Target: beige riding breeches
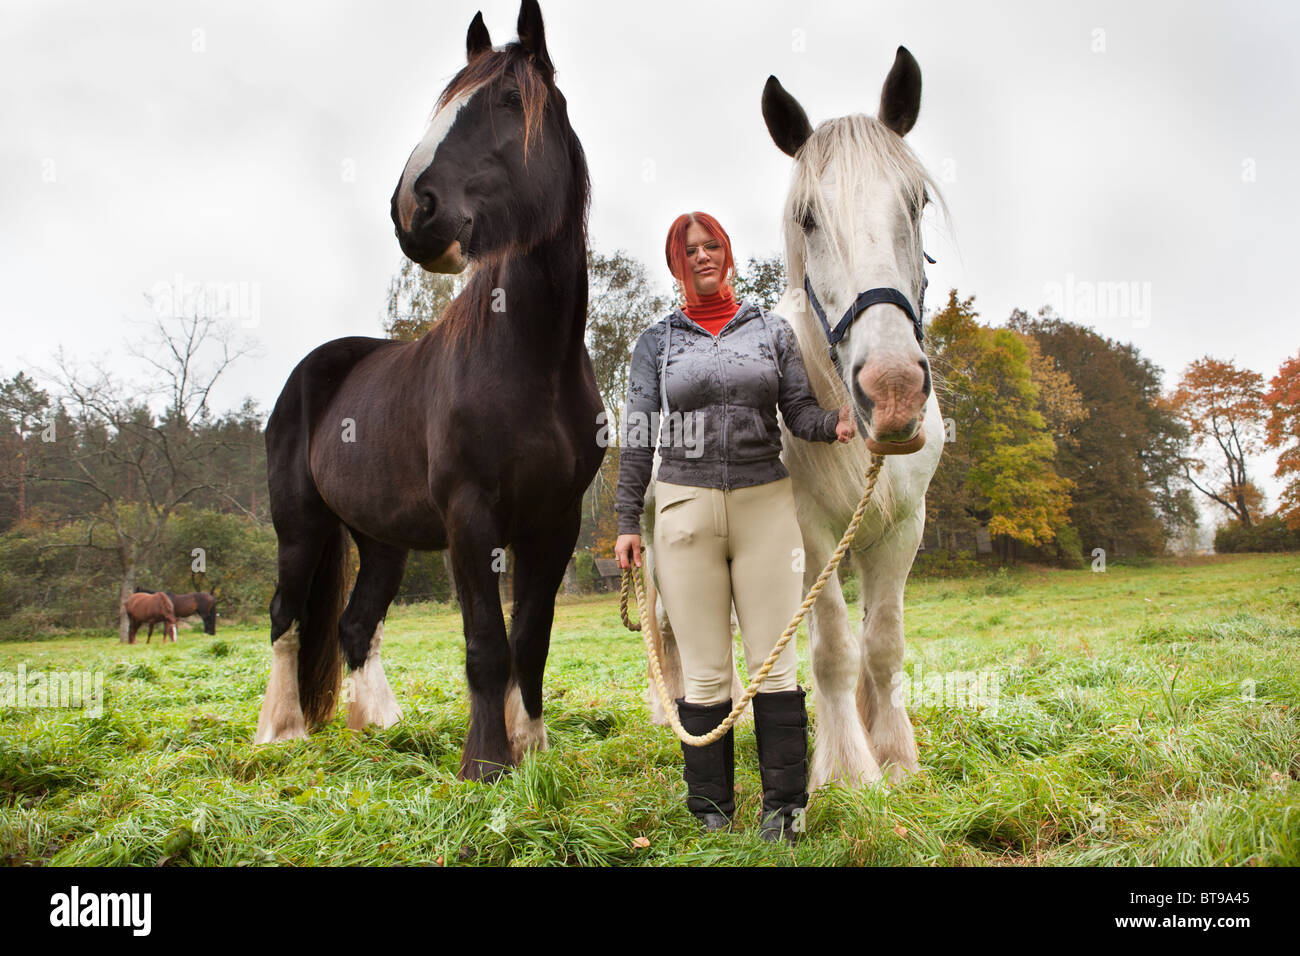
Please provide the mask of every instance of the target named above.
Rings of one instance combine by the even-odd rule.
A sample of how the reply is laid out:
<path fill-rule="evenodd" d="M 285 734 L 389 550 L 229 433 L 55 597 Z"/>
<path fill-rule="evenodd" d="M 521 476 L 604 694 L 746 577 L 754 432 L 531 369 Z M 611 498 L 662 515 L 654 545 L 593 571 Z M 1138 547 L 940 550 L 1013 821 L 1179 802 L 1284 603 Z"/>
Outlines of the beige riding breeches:
<path fill-rule="evenodd" d="M 657 583 L 676 639 L 683 670 L 686 701 L 704 705 L 727 700 L 731 694 L 733 641 L 730 623 L 733 599 L 740 626 L 747 668 L 752 676 L 769 654 L 802 600 L 802 539 L 796 516 L 790 477 L 756 486 L 727 490 L 656 482 L 654 544 Z M 794 639 L 787 644 L 761 688 L 763 693 L 796 689 L 797 650 Z"/>

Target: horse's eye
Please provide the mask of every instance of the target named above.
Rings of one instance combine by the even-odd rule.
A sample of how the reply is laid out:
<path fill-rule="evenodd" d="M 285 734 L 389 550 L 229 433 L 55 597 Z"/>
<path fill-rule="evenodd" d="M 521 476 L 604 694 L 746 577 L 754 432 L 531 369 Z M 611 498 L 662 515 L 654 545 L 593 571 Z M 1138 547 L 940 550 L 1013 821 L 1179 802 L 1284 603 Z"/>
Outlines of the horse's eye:
<path fill-rule="evenodd" d="M 809 233 L 815 228 L 816 224 L 814 218 L 810 209 L 805 208 L 802 213 L 799 221 L 802 229 L 805 233 Z"/>
<path fill-rule="evenodd" d="M 520 92 L 516 89 L 511 89 L 505 93 L 503 100 L 505 105 L 513 107 L 522 107 L 522 98 Z"/>
<path fill-rule="evenodd" d="M 931 197 L 927 189 L 923 191 L 918 204 L 914 203 L 912 209 L 913 218 L 919 218 L 924 211 L 926 206 L 932 202 Z"/>

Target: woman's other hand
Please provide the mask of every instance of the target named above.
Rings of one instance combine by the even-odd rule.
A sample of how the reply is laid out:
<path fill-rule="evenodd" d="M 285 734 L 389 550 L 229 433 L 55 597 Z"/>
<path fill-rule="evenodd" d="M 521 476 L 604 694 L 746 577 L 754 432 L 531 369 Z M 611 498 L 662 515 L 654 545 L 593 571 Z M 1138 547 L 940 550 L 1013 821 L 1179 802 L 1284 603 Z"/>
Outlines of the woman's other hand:
<path fill-rule="evenodd" d="M 625 569 L 632 566 L 641 567 L 641 536 L 637 534 L 620 534 L 616 540 L 615 553 L 620 569 Z"/>
<path fill-rule="evenodd" d="M 841 443 L 845 443 L 851 440 L 856 434 L 856 429 L 852 414 L 851 408 L 849 404 L 844 404 L 839 411 L 839 419 L 836 429 L 837 440 Z"/>

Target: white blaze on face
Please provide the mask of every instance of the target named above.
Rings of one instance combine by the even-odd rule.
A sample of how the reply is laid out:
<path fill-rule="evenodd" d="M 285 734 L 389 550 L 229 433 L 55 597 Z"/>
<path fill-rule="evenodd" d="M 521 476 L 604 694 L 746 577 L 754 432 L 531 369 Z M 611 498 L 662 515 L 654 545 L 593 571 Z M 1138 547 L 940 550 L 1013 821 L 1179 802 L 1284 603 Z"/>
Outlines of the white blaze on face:
<path fill-rule="evenodd" d="M 464 92 L 449 102 L 433 116 L 422 139 L 412 152 L 404 169 L 398 193 L 398 209 L 403 231 L 409 231 L 414 215 L 419 203 L 413 191 L 414 184 L 422 172 L 432 164 L 438 147 L 451 130 L 460 112 L 478 91 L 477 87 Z"/>

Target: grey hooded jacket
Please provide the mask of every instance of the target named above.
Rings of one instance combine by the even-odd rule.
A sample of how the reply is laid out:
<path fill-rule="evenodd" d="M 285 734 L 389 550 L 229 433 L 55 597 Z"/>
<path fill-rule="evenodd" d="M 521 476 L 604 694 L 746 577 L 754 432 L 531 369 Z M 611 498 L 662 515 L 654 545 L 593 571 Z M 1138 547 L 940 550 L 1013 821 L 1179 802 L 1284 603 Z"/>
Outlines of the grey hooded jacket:
<path fill-rule="evenodd" d="M 639 534 L 645 494 L 652 472 L 656 439 L 661 457 L 658 478 L 669 483 L 724 489 L 750 487 L 786 478 L 789 473 L 779 458 L 782 446 L 776 408 L 793 434 L 808 441 L 835 442 L 838 410 L 822 410 L 809 384 L 795 335 L 785 318 L 763 311 L 757 304 L 742 302 L 737 313 L 715 337 L 678 310 L 644 331 L 633 349 L 627 399 L 620 437 L 622 447 L 615 507 L 619 516 L 618 533 Z"/>

